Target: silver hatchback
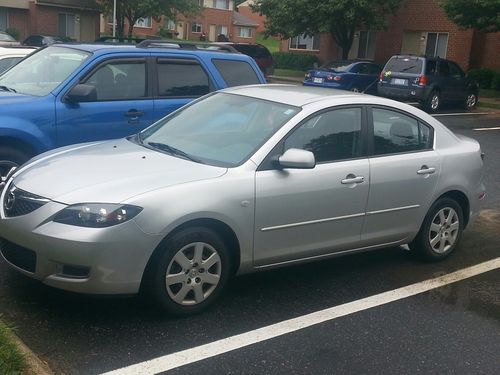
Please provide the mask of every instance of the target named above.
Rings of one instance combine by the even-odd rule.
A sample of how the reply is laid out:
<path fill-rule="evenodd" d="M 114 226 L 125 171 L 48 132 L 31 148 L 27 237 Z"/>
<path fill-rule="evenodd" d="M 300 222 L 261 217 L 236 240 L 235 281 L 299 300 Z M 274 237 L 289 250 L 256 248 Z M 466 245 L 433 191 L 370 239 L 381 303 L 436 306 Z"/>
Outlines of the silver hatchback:
<path fill-rule="evenodd" d="M 216 300 L 231 275 L 404 244 L 425 260 L 442 260 L 455 249 L 463 230 L 476 216 L 485 191 L 482 181 L 482 152 L 476 140 L 455 135 L 434 118 L 413 107 L 383 98 L 332 90 L 282 85 L 264 85 L 233 88 L 206 96 L 180 109 L 137 135 L 124 139 L 71 146 L 40 155 L 11 174 L 1 194 L 0 217 L 1 254 L 12 267 L 51 286 L 77 292 L 96 294 L 131 294 L 143 289 L 149 291 L 168 312 L 181 315 L 199 312 Z"/>

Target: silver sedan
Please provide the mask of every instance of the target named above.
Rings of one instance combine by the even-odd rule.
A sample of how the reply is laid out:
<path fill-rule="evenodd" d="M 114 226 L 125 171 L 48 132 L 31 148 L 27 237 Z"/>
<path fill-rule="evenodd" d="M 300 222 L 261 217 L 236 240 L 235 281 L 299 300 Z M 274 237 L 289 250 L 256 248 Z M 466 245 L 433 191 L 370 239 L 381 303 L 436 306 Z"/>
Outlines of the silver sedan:
<path fill-rule="evenodd" d="M 415 254 L 426 260 L 442 260 L 455 250 L 463 230 L 476 216 L 485 191 L 482 181 L 482 151 L 475 140 L 455 135 L 438 121 L 416 108 L 387 99 L 340 91 L 284 85 L 262 85 L 227 89 L 204 97 L 166 117 L 137 135 L 124 139 L 71 146 L 40 155 L 11 174 L 1 193 L 0 218 L 1 254 L 13 268 L 48 285 L 70 291 L 95 294 L 128 294 L 146 290 L 171 314 L 190 314 L 203 310 L 217 298 L 232 275 L 387 247 L 407 244 Z"/>

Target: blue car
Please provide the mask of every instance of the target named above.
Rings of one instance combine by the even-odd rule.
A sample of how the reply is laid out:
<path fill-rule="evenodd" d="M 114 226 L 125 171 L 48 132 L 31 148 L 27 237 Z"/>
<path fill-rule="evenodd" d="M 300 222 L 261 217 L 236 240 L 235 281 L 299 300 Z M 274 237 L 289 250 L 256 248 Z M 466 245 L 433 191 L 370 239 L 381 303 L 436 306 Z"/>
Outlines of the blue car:
<path fill-rule="evenodd" d="M 255 60 L 243 54 L 233 53 L 215 45 L 198 45 L 180 42 L 145 41 L 137 45 L 79 44 L 56 44 L 39 50 L 0 76 L 0 172 L 2 178 L 13 168 L 42 152 L 71 144 L 124 137 L 136 133 L 196 98 L 213 91 L 232 86 L 267 83 Z"/>
<path fill-rule="evenodd" d="M 362 92 L 366 90 L 367 93 L 376 93 L 378 77 L 381 71 L 381 67 L 371 62 L 365 61 L 329 61 L 318 68 L 307 71 L 303 84 L 305 86 L 312 86 L 332 88 L 345 90 L 349 90 L 355 92 Z"/>

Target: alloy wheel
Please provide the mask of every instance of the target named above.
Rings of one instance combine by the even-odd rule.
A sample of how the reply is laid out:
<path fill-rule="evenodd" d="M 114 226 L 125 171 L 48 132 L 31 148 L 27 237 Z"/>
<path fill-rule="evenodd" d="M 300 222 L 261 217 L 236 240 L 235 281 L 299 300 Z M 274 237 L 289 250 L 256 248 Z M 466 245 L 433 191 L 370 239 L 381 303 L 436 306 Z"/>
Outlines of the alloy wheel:
<path fill-rule="evenodd" d="M 438 94 L 434 94 L 431 99 L 431 109 L 433 110 L 437 110 L 439 106 L 439 96 Z"/>
<path fill-rule="evenodd" d="M 460 228 L 459 217 L 456 211 L 450 207 L 445 207 L 438 211 L 431 222 L 429 233 L 429 241 L 432 249 L 435 253 L 442 254 L 450 250 L 456 242 Z"/>
<path fill-rule="evenodd" d="M 475 94 L 471 93 L 467 96 L 466 103 L 466 105 L 468 109 L 469 109 L 473 108 L 476 104 L 477 98 Z"/>

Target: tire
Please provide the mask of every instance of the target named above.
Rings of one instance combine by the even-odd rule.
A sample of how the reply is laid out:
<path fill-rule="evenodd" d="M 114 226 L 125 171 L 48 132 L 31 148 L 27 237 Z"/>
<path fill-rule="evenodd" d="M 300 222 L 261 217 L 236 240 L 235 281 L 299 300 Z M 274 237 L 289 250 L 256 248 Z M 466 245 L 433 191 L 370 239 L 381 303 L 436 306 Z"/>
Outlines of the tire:
<path fill-rule="evenodd" d="M 438 261 L 446 258 L 454 251 L 458 244 L 463 230 L 464 222 L 462 209 L 456 201 L 450 198 L 442 198 L 433 204 L 429 210 L 416 237 L 409 245 L 410 249 L 423 260 L 428 261 Z"/>
<path fill-rule="evenodd" d="M 12 167 L 17 167 L 21 165 L 31 158 L 30 156 L 22 151 L 8 146 L 0 146 L 0 176 L 5 177 Z"/>
<path fill-rule="evenodd" d="M 359 93 L 362 91 L 357 87 L 353 86 L 355 87 L 351 87 L 350 91 L 352 92 Z"/>
<path fill-rule="evenodd" d="M 161 254 L 151 269 L 152 274 L 150 280 L 149 290 L 160 306 L 168 313 L 173 315 L 184 316 L 200 313 L 214 303 L 220 295 L 230 275 L 230 261 L 227 246 L 218 234 L 210 229 L 203 227 L 191 227 L 180 231 L 167 240 L 163 246 Z M 201 261 L 196 262 L 196 255 L 201 256 Z M 169 274 L 171 279 L 170 284 L 166 281 Z M 211 265 L 205 265 L 208 260 Z"/>
<path fill-rule="evenodd" d="M 468 92 L 468 93 L 463 105 L 465 110 L 469 110 L 467 111 L 474 109 L 477 104 L 478 98 L 477 99 L 477 94 L 473 92 Z"/>
<path fill-rule="evenodd" d="M 426 100 L 424 104 L 427 111 L 427 112 L 432 113 L 436 112 L 440 109 L 441 105 L 441 99 L 440 92 L 436 90 L 434 90 L 430 93 L 429 97 Z"/>

